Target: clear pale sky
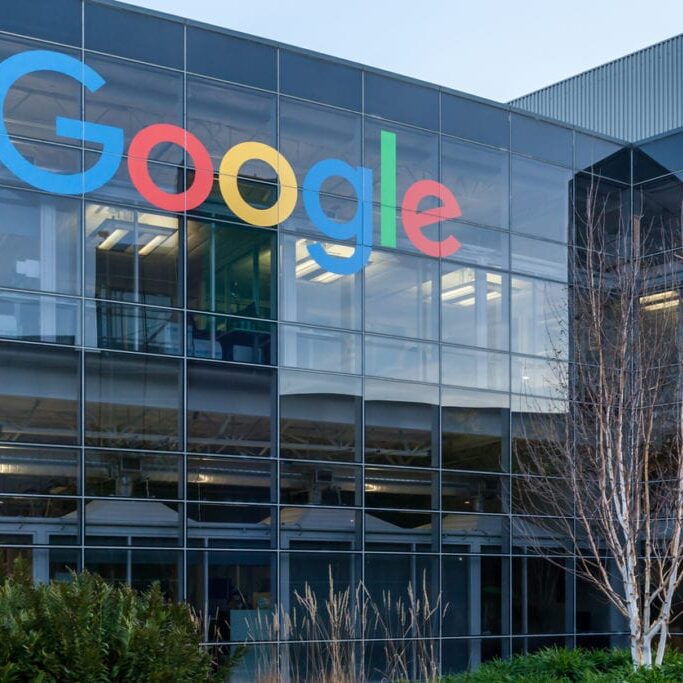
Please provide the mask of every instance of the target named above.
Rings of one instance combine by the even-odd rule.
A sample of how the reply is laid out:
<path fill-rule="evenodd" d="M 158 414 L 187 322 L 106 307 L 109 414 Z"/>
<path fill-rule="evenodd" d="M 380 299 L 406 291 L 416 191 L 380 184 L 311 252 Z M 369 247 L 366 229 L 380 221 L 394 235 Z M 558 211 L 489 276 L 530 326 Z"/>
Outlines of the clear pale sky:
<path fill-rule="evenodd" d="M 389 70 L 499 101 L 508 100 L 683 32 L 683 0 L 504 0 L 288 0 L 132 0 L 134 4 L 238 30 Z"/>

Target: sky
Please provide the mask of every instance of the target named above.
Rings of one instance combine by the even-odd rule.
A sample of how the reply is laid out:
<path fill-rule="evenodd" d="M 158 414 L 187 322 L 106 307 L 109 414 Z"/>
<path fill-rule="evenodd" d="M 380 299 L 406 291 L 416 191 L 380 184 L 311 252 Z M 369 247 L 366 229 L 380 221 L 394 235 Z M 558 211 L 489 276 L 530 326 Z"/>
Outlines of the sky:
<path fill-rule="evenodd" d="M 569 2 L 554 0 L 345 0 L 332 3 L 327 0 L 131 0 L 134 4 L 253 34 L 420 79 L 498 101 L 509 100 L 683 32 L 683 0 L 573 0 Z"/>

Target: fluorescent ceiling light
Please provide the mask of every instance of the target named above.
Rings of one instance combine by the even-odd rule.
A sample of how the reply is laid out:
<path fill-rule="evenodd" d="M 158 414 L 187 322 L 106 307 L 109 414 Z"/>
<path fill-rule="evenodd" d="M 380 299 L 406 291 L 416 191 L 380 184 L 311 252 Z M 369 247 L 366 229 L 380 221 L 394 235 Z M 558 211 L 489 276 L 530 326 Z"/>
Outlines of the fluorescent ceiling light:
<path fill-rule="evenodd" d="M 119 242 L 124 236 L 128 234 L 128 230 L 122 228 L 118 228 L 111 233 L 98 247 L 98 249 L 103 250 L 109 250 Z"/>
<path fill-rule="evenodd" d="M 165 235 L 156 235 L 143 246 L 139 249 L 139 253 L 141 256 L 145 256 L 152 252 L 166 240 L 169 237 Z"/>

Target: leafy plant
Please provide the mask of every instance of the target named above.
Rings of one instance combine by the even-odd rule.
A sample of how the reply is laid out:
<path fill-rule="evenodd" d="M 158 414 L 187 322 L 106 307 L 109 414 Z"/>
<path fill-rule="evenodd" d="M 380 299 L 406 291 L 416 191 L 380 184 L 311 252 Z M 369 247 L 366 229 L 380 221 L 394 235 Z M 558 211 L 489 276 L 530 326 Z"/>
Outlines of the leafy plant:
<path fill-rule="evenodd" d="M 142 594 L 125 585 L 112 586 L 99 577 L 87 572 L 72 574 L 70 581 L 34 585 L 26 565 L 19 560 L 12 574 L 0 582 L 0 683 L 31 680 L 38 683 L 119 681 L 123 682 L 212 681 L 225 680 L 232 661 L 220 668 L 201 644 L 201 637 L 196 618 L 188 606 L 167 601 L 157 584 Z"/>

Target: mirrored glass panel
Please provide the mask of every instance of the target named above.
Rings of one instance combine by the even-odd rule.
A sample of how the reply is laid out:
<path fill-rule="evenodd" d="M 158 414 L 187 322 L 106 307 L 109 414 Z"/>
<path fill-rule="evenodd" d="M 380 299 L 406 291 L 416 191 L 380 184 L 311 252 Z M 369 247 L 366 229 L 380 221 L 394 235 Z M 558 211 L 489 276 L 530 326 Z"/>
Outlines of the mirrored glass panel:
<path fill-rule="evenodd" d="M 454 347 L 443 345 L 441 349 L 441 356 L 442 370 L 441 379 L 442 383 L 466 387 L 503 391 L 507 391 L 509 387 L 509 363 L 507 354 L 496 353 L 467 348 Z"/>
<path fill-rule="evenodd" d="M 282 461 L 280 465 L 280 503 L 299 505 L 347 506 L 361 506 L 361 472 L 359 466 L 341 465 L 320 462 L 316 463 L 299 461 L 295 462 Z"/>
<path fill-rule="evenodd" d="M 442 506 L 444 510 L 461 512 L 494 513 L 506 512 L 508 508 L 506 488 L 504 484 L 506 480 L 498 476 L 482 475 L 474 475 L 445 471 L 442 475 Z"/>
<path fill-rule="evenodd" d="M 333 372 L 337 371 L 353 374 L 360 374 L 362 370 L 362 338 L 360 334 L 317 328 L 282 324 L 280 328 L 280 363 L 286 366 Z"/>
<path fill-rule="evenodd" d="M 568 256 L 567 247 L 561 244 L 537 240 L 513 234 L 511 238 L 511 270 L 532 275 L 566 282 L 568 274 Z"/>
<path fill-rule="evenodd" d="M 68 449 L 19 447 L 7 445 L 0 448 L 0 493 L 56 495 L 76 495 L 79 491 L 79 456 L 77 451 Z"/>
<path fill-rule="evenodd" d="M 389 337 L 366 335 L 364 339 L 365 349 L 365 374 L 375 376 L 408 381 L 436 383 L 439 379 L 439 348 L 438 344 L 417 341 L 396 339 Z"/>
<path fill-rule="evenodd" d="M 275 502 L 275 468 L 272 462 L 242 458 L 208 457 L 191 456 L 187 458 L 187 496 L 192 499 L 202 501 L 264 503 Z"/>
<path fill-rule="evenodd" d="M 436 490 L 437 476 L 434 472 L 409 469 L 367 467 L 365 471 L 365 505 L 370 508 L 385 508 L 413 510 L 426 510 L 436 507 L 438 495 Z"/>

